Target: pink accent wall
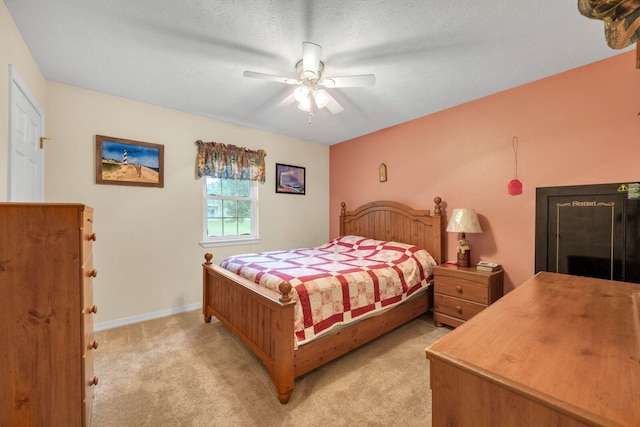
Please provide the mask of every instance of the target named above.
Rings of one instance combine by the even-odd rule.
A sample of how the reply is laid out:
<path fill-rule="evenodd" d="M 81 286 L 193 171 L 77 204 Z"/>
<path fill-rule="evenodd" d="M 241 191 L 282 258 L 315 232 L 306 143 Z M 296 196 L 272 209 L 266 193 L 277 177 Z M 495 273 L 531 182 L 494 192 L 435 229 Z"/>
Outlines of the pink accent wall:
<path fill-rule="evenodd" d="M 625 182 L 638 182 L 640 177 L 640 70 L 635 69 L 635 50 L 582 67 L 332 146 L 330 150 L 330 234 L 333 238 L 339 234 L 340 203 L 344 201 L 350 210 L 372 200 L 394 200 L 416 208 L 432 208 L 434 196 L 442 196 L 445 216 L 455 207 L 474 208 L 478 213 L 484 233 L 467 235 L 472 247 L 471 263 L 483 259 L 501 263 L 505 269 L 505 293 L 534 275 L 536 187 Z M 512 138 L 518 136 L 518 177 L 523 184 L 523 194 L 514 197 L 508 194 L 507 185 L 514 175 L 514 156 Z M 448 232 L 445 252 L 449 259 L 455 259 L 457 234 Z M 379 183 L 378 166 L 383 162 L 387 165 L 388 182 Z"/>

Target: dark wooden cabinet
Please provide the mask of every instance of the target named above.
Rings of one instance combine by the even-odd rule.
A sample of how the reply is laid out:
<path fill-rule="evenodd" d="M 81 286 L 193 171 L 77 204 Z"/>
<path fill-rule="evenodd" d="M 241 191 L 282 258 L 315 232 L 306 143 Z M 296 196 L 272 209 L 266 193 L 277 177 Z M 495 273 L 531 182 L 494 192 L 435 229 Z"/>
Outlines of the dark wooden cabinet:
<path fill-rule="evenodd" d="M 640 283 L 640 183 L 615 183 L 605 184 L 536 188 L 535 272 L 544 271 L 613 280 Z"/>
<path fill-rule="evenodd" d="M 93 353 L 98 345 L 93 336 L 93 314 L 98 311 L 93 302 L 92 282 L 97 273 L 92 264 L 93 232 L 93 208 L 77 204 L 4 203 L 0 205 L 0 426 L 90 426 L 93 390 L 98 381 L 93 372 Z"/>

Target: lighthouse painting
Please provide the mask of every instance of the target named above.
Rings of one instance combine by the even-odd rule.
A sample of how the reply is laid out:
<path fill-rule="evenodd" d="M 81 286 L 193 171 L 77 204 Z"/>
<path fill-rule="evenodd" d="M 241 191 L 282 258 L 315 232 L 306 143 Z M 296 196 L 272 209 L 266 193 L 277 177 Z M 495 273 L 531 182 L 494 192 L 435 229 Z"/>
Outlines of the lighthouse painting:
<path fill-rule="evenodd" d="M 96 140 L 96 184 L 126 185 L 135 186 L 158 187 L 162 188 L 164 184 L 164 145 L 97 135 Z"/>

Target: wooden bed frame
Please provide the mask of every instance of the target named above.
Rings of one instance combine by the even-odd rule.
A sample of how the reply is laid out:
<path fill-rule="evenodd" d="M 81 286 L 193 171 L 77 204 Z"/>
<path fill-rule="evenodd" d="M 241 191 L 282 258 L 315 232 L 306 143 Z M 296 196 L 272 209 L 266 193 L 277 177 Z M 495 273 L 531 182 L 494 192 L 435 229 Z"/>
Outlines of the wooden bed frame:
<path fill-rule="evenodd" d="M 260 358 L 265 365 L 276 387 L 279 401 L 284 404 L 288 402 L 294 386 L 294 379 L 372 340 L 428 311 L 433 305 L 432 289 L 379 315 L 368 318 L 295 348 L 294 335 L 294 303 L 290 297 L 291 286 L 287 281 L 280 285 L 280 294 L 241 277 L 212 263 L 212 255 L 207 252 L 203 266 L 203 312 L 205 322 L 210 323 L 212 314 L 231 331 Z M 397 202 L 381 201 L 368 203 L 353 211 L 345 211 L 345 203 L 341 203 L 340 235 L 358 235 L 378 240 L 390 240 L 413 244 L 425 248 L 438 262 L 442 262 L 443 246 L 441 207 L 441 198 L 436 196 L 433 215 L 427 210 L 415 210 Z"/>

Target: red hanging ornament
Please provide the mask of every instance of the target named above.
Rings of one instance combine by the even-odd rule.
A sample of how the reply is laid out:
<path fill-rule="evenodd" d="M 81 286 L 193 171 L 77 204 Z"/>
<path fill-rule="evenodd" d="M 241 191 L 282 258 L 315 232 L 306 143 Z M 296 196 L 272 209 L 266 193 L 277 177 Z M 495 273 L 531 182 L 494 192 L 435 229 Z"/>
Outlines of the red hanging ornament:
<path fill-rule="evenodd" d="M 518 195 L 522 194 L 522 184 L 517 178 L 517 161 L 518 139 L 514 135 L 512 142 L 515 157 L 514 178 L 509 182 L 508 187 L 508 194 L 513 195 Z"/>

